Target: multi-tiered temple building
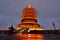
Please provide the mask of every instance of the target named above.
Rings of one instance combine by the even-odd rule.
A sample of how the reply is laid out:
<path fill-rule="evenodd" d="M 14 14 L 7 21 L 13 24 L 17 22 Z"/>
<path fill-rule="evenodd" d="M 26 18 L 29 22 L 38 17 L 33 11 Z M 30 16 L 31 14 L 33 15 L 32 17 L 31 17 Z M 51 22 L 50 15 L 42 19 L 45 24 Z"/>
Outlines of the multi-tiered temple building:
<path fill-rule="evenodd" d="M 22 17 L 21 24 L 18 25 L 18 27 L 24 28 L 22 27 L 33 28 L 39 28 L 40 26 L 41 25 L 37 24 L 36 11 L 35 9 L 30 6 L 32 5 L 28 5 L 28 7 L 23 10 Z"/>
<path fill-rule="evenodd" d="M 18 24 L 18 27 L 21 28 L 29 28 L 31 30 L 42 30 L 42 28 L 40 28 L 40 26 L 37 22 L 36 10 L 35 9 L 30 6 L 32 5 L 28 5 L 27 8 L 24 9 L 22 15 L 22 19 L 20 24 Z"/>

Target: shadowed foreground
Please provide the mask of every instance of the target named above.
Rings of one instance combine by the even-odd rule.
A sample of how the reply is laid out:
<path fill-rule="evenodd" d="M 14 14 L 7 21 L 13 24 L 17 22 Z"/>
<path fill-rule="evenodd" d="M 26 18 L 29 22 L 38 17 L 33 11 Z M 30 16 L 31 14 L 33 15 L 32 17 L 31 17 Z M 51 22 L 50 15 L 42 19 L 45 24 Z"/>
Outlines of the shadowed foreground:
<path fill-rule="evenodd" d="M 60 34 L 20 34 L 8 35 L 0 34 L 0 40 L 60 40 Z"/>

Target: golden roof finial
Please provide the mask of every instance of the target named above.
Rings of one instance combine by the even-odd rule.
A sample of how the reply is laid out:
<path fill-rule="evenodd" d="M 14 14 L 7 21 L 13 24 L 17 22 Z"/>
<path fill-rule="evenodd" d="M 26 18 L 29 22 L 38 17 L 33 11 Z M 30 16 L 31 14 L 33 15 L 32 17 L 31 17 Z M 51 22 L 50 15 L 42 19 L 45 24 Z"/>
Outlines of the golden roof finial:
<path fill-rule="evenodd" d="M 32 5 L 28 4 L 28 8 L 31 8 L 31 6 Z"/>

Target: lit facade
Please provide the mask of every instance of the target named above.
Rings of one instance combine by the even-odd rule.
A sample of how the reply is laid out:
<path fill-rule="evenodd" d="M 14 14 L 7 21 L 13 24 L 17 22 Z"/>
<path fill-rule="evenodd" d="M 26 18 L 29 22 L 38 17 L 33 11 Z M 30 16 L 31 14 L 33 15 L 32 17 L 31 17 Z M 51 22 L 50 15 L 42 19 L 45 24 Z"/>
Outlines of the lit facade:
<path fill-rule="evenodd" d="M 37 23 L 36 10 L 35 9 L 30 6 L 32 5 L 28 5 L 27 8 L 24 9 L 22 15 L 22 19 L 20 24 L 18 24 L 18 27 L 22 28 L 26 27 L 24 28 L 31 28 L 29 29 L 35 28 L 39 28 L 41 26 L 38 24 Z"/>

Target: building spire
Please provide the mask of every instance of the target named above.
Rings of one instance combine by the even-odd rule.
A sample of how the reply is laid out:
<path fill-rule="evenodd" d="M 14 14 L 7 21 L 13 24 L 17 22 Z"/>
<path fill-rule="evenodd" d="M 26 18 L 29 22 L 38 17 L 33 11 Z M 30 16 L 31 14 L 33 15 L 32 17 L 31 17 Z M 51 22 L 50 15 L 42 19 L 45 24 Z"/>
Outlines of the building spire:
<path fill-rule="evenodd" d="M 31 6 L 32 5 L 28 4 L 28 8 L 31 8 Z"/>

